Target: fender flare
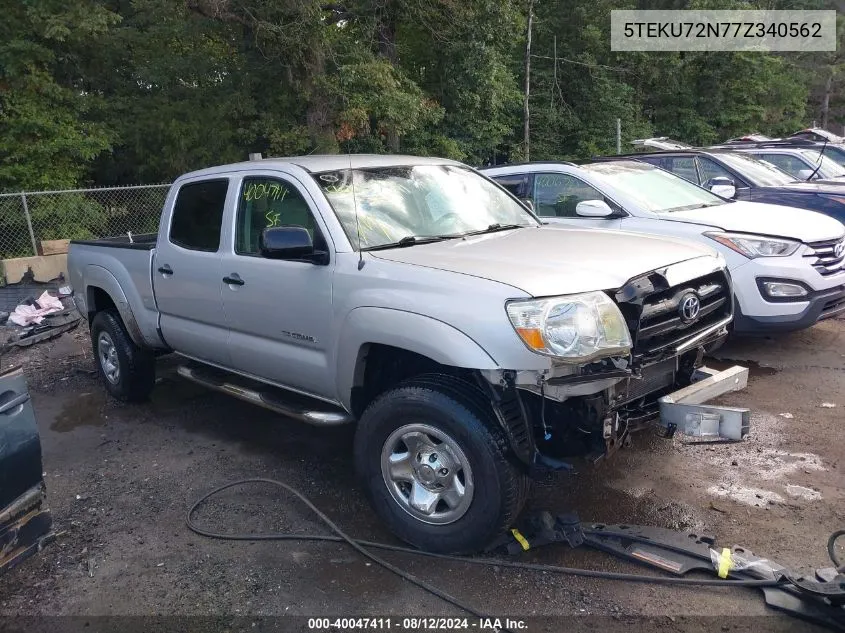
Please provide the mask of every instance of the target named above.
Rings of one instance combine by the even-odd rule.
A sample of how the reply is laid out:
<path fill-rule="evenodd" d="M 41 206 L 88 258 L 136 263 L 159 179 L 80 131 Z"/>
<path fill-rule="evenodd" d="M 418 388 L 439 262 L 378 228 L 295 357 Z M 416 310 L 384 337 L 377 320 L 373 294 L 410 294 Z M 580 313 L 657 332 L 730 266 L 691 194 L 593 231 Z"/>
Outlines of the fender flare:
<path fill-rule="evenodd" d="M 113 301 L 132 341 L 141 348 L 146 346 L 144 338 L 128 300 L 116 277 L 104 267 L 90 264 L 85 271 L 85 307 L 87 312 L 86 316 L 89 321 L 96 308 L 93 301 L 92 290 L 99 289 L 106 293 Z"/>
<path fill-rule="evenodd" d="M 363 349 L 369 344 L 384 344 L 422 355 L 444 365 L 473 369 L 496 369 L 500 367 L 489 353 L 464 332 L 442 321 L 416 313 L 397 309 L 376 307 L 358 307 L 349 312 L 340 330 L 337 348 L 337 368 L 336 379 L 339 401 L 350 411 L 352 388 L 363 379 L 361 357 Z"/>

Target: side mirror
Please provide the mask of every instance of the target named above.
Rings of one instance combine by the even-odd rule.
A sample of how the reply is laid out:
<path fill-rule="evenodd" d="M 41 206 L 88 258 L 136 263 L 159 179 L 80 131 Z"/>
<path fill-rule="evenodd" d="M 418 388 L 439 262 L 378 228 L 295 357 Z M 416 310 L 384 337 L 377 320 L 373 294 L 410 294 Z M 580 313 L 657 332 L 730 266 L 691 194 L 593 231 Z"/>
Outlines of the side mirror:
<path fill-rule="evenodd" d="M 533 212 L 535 211 L 535 206 L 534 208 L 533 200 L 528 198 L 520 198 L 520 200 L 527 208 Z"/>
<path fill-rule="evenodd" d="M 582 217 L 605 218 L 614 214 L 614 212 L 608 204 L 602 200 L 586 200 L 577 203 L 575 211 L 577 215 Z"/>
<path fill-rule="evenodd" d="M 736 194 L 736 187 L 734 181 L 726 177 L 715 177 L 706 182 L 706 188 L 716 195 L 725 198 L 733 198 Z"/>
<path fill-rule="evenodd" d="M 321 251 L 316 251 L 310 234 L 305 228 L 296 226 L 267 227 L 261 234 L 259 241 L 259 248 L 262 258 L 301 261 L 307 261 L 317 264 L 328 264 L 328 253 Z"/>
<path fill-rule="evenodd" d="M 813 175 L 814 171 L 813 169 L 806 168 L 804 169 L 800 169 L 797 174 L 797 177 L 802 180 L 807 180 Z"/>

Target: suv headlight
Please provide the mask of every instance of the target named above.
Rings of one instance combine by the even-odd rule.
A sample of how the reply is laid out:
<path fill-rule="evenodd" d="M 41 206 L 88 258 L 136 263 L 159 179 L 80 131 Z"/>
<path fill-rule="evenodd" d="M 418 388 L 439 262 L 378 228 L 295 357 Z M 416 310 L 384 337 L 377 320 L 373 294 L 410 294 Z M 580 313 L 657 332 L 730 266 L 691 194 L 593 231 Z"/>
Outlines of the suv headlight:
<path fill-rule="evenodd" d="M 749 258 L 762 257 L 783 257 L 791 255 L 798 249 L 801 243 L 793 240 L 746 234 L 741 234 L 717 232 L 704 232 L 706 236 Z"/>
<path fill-rule="evenodd" d="M 509 301 L 506 305 L 507 314 L 518 335 L 532 351 L 561 359 L 568 363 L 580 363 L 603 357 L 628 353 L 632 345 L 629 330 L 617 305 L 604 292 L 591 292 L 551 298 Z"/>

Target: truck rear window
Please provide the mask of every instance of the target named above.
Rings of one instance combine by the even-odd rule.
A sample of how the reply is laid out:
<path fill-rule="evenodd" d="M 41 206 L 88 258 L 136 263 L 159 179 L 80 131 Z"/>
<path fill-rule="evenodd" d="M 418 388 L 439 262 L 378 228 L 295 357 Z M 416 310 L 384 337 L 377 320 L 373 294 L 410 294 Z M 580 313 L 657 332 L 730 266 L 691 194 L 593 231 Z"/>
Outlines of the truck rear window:
<path fill-rule="evenodd" d="M 172 243 L 187 249 L 211 252 L 215 252 L 219 250 L 223 214 L 228 187 L 228 179 L 218 179 L 187 184 L 180 188 L 175 203 L 171 222 L 169 238 Z"/>

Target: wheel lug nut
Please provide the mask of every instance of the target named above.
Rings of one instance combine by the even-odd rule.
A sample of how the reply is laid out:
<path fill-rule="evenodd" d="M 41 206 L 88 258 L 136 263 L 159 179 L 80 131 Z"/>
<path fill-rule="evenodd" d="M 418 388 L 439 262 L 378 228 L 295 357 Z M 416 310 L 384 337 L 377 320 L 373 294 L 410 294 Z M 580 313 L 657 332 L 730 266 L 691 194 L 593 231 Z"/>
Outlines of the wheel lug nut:
<path fill-rule="evenodd" d="M 432 453 L 429 457 L 429 462 L 432 463 L 436 462 L 438 457 L 436 453 Z"/>
<path fill-rule="evenodd" d="M 446 476 L 448 473 L 449 472 L 447 468 L 442 468 L 439 470 L 439 474 L 442 476 Z"/>

